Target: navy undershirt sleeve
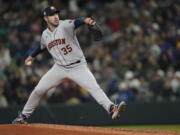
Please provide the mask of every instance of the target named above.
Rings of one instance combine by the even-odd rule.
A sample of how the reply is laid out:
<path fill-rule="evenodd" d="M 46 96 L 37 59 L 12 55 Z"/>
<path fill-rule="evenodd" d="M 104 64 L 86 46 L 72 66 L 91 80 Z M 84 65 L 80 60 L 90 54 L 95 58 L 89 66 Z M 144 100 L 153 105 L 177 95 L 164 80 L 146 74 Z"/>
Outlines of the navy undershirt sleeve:
<path fill-rule="evenodd" d="M 30 56 L 35 57 L 40 53 L 44 51 L 46 49 L 41 49 L 41 46 L 40 45 L 36 47 L 29 55 Z"/>
<path fill-rule="evenodd" d="M 79 18 L 75 19 L 74 23 L 75 27 L 75 29 L 84 24 L 85 24 L 85 21 L 86 17 L 81 17 L 83 18 Z"/>

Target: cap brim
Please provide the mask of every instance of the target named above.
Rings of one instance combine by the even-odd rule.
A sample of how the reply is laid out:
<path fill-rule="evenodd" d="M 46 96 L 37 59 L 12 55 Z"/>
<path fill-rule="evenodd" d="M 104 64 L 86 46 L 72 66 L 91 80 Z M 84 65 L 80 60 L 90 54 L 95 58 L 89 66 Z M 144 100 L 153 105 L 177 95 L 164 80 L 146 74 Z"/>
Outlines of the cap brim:
<path fill-rule="evenodd" d="M 51 16 L 51 15 L 61 12 L 58 10 L 52 10 L 47 14 L 44 16 Z"/>

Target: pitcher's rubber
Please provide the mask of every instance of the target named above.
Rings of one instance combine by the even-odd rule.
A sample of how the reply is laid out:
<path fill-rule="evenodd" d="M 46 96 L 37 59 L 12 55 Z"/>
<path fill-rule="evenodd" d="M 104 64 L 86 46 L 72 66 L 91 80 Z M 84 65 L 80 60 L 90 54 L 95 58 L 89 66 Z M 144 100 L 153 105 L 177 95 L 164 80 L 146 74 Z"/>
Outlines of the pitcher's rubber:
<path fill-rule="evenodd" d="M 124 129 L 106 128 L 96 127 L 78 126 L 72 126 L 62 125 L 44 124 L 28 124 L 26 125 L 7 124 L 3 125 L 0 125 L 0 135 L 180 135 L 180 133 L 172 132 L 165 132 L 146 130 L 130 130 Z"/>

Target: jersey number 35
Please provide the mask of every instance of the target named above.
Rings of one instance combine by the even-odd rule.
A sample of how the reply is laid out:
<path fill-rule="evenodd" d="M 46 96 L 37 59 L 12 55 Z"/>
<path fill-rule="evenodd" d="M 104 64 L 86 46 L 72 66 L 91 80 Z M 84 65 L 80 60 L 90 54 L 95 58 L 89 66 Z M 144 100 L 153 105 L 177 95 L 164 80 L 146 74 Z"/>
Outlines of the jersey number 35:
<path fill-rule="evenodd" d="M 60 49 L 62 50 L 60 51 L 63 51 L 63 54 L 66 55 L 70 52 L 72 52 L 72 49 L 69 44 L 64 47 Z"/>

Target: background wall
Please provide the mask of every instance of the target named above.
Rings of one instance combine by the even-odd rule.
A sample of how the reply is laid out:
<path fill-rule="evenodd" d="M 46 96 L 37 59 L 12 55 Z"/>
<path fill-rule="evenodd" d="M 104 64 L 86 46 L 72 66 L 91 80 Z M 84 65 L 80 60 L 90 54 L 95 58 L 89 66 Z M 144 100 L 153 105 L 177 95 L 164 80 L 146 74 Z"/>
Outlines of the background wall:
<path fill-rule="evenodd" d="M 124 125 L 145 124 L 180 124 L 180 102 L 171 103 L 163 102 L 159 103 L 155 103 L 151 102 L 152 103 L 129 103 L 127 109 L 126 113 L 122 113 L 122 117 L 119 121 L 115 121 L 111 120 L 111 117 L 107 115 L 107 114 L 98 104 L 94 103 L 88 103 L 80 105 L 66 106 L 60 105 L 42 106 L 37 109 L 30 119 L 29 123 L 49 123 L 77 125 L 105 126 L 106 125 Z M 9 108 L 0 109 L 0 123 L 11 123 L 12 120 L 16 117 L 17 113 L 17 111 L 22 108 L 20 107 L 7 107 Z"/>

